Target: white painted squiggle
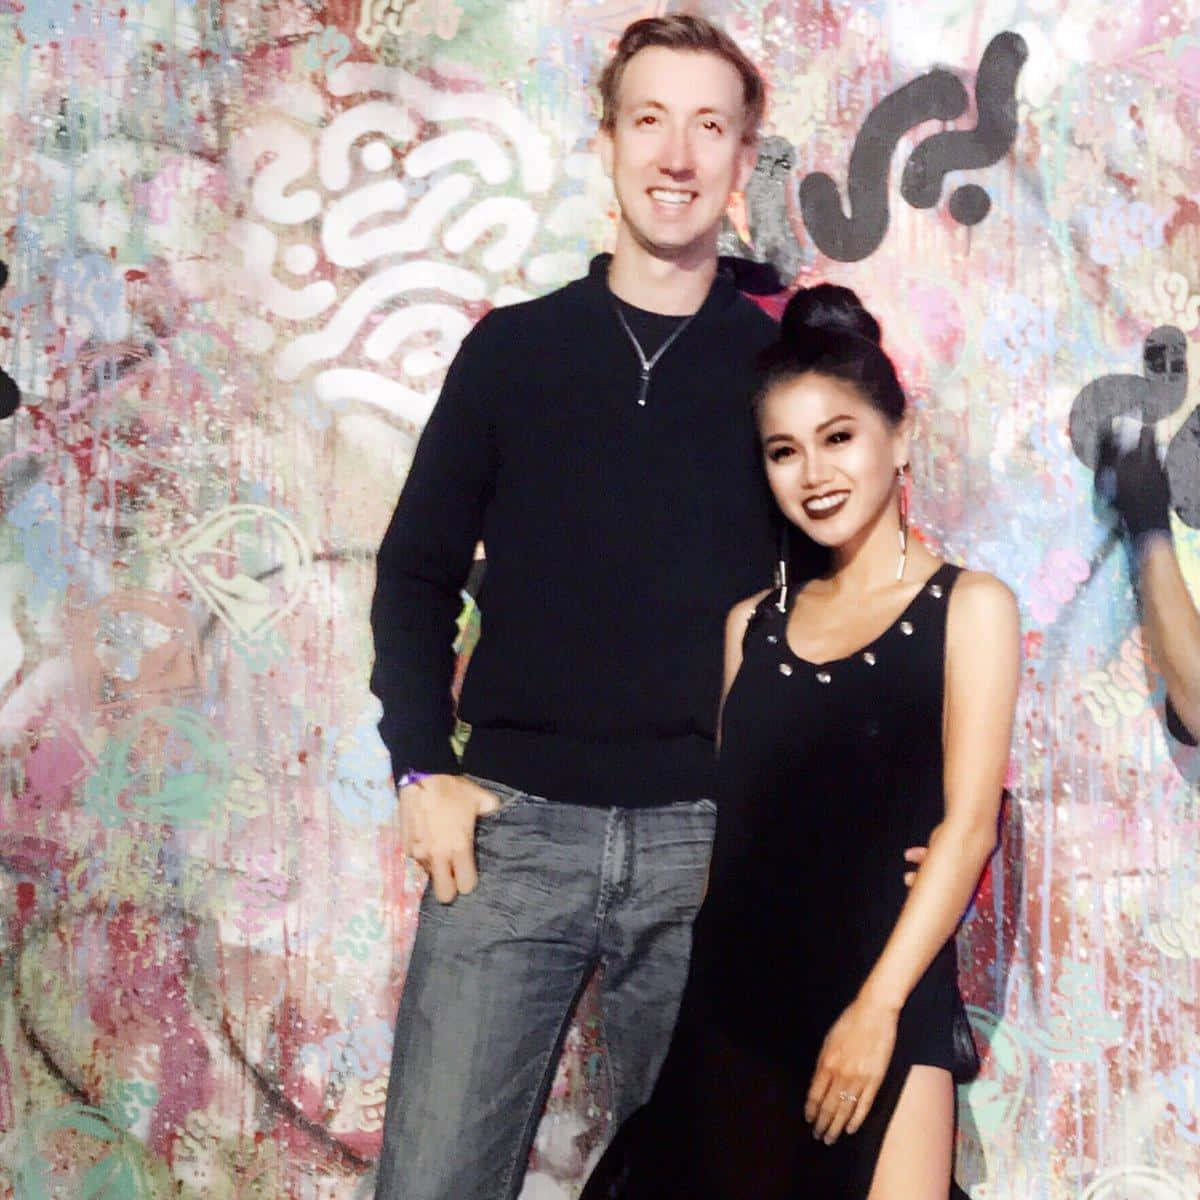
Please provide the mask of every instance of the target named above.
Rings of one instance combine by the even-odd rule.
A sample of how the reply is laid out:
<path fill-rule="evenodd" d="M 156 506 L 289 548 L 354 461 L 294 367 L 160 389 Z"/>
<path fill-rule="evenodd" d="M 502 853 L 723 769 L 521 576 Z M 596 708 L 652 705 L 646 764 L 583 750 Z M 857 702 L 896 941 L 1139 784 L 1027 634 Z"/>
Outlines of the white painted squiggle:
<path fill-rule="evenodd" d="M 343 266 L 361 266 L 378 255 L 372 251 L 381 235 L 391 234 L 394 226 L 383 229 L 375 226 L 368 232 L 355 238 L 354 229 L 383 213 L 404 211 L 408 200 L 408 189 L 400 180 L 386 179 L 362 187 L 330 204 L 322 226 L 322 242 L 329 260 Z"/>
<path fill-rule="evenodd" d="M 1179 912 L 1167 915 L 1150 927 L 1149 933 L 1150 941 L 1167 957 L 1177 959 L 1188 957 L 1200 959 L 1200 886 L 1191 888 Z"/>
<path fill-rule="evenodd" d="M 312 382 L 317 398 L 329 406 L 338 407 L 349 401 L 363 402 L 419 427 L 426 423 L 436 398 L 436 393 L 424 394 L 373 371 L 354 368 L 334 368 L 320 372 Z"/>
<path fill-rule="evenodd" d="M 345 350 L 368 317 L 380 307 L 412 291 L 442 291 L 466 300 L 481 300 L 484 295 L 483 285 L 476 275 L 461 268 L 426 260 L 417 260 L 391 267 L 366 280 L 348 296 L 339 310 L 321 331 L 297 338 L 278 355 L 275 372 L 278 379 L 293 381 L 309 366 L 336 356 Z"/>
<path fill-rule="evenodd" d="M 322 231 L 322 241 L 326 254 L 331 261 L 343 266 L 361 266 L 370 261 L 389 255 L 424 251 L 430 246 L 437 228 L 471 193 L 475 183 L 465 175 L 453 174 L 441 180 L 415 202 L 403 220 L 377 227 L 355 237 L 350 235 L 355 226 L 386 209 L 380 206 L 385 196 L 398 194 L 372 191 L 390 184 L 403 191 L 403 185 L 392 181 L 366 185 L 330 205 Z"/>
<path fill-rule="evenodd" d="M 351 177 L 350 151 L 353 144 L 367 133 L 380 132 L 395 143 L 407 143 L 416 135 L 416 122 L 405 109 L 389 102 L 376 100 L 363 103 L 345 111 L 331 121 L 323 132 L 318 152 L 318 172 L 324 186 L 331 191 L 340 191 L 349 184 Z"/>
<path fill-rule="evenodd" d="M 390 93 L 414 108 L 431 122 L 447 122 L 463 118 L 483 121 L 504 133 L 513 145 L 520 164 L 524 191 L 531 193 L 545 193 L 553 183 L 554 165 L 549 139 L 506 97 L 489 94 L 437 90 L 404 70 L 375 64 L 348 62 L 338 67 L 329 77 L 329 90 L 333 95 L 342 96 L 369 91 Z"/>
<path fill-rule="evenodd" d="M 412 177 L 423 178 L 452 163 L 469 162 L 485 181 L 492 184 L 504 183 L 511 177 L 512 165 L 500 141 L 478 130 L 459 130 L 431 139 L 414 148 L 405 159 L 405 171 Z"/>
<path fill-rule="evenodd" d="M 242 253 L 246 279 L 254 294 L 263 300 L 273 313 L 290 320 L 307 320 L 318 315 L 335 302 L 337 295 L 335 285 L 328 280 L 318 281 L 298 289 L 289 288 L 274 276 L 273 269 L 278 243 L 277 235 L 259 222 L 241 221 L 230 227 L 230 239 Z"/>
<path fill-rule="evenodd" d="M 1122 1166 L 1104 1171 L 1093 1180 L 1080 1195 L 1080 1200 L 1132 1200 L 1136 1197 L 1140 1200 L 1191 1200 L 1192 1192 L 1177 1178 L 1159 1168 L 1147 1166 Z"/>
<path fill-rule="evenodd" d="M 488 271 L 505 271 L 516 265 L 528 250 L 537 229 L 537 216 L 528 201 L 514 197 L 491 197 L 480 201 L 446 231 L 443 237 L 443 246 L 452 253 L 461 254 L 490 230 L 501 230 L 499 237 L 484 251 L 481 260 Z"/>
<path fill-rule="evenodd" d="M 263 304 L 275 325 L 274 341 L 246 322 L 242 343 L 272 357 L 275 378 L 292 383 L 313 370 L 316 398 L 331 407 L 360 402 L 412 424 L 426 419 L 440 374 L 486 303 L 517 303 L 586 269 L 586 258 L 576 250 L 588 204 L 575 182 L 562 180 L 550 140 L 506 96 L 474 90 L 440 90 L 400 69 L 345 62 L 331 73 L 330 94 L 349 98 L 349 107 L 321 114 L 280 111 L 237 140 L 233 175 L 247 190 L 251 217 L 235 231 L 246 267 L 247 292 Z M 322 329 L 287 327 L 320 315 Z M 570 164 L 577 178 L 583 158 L 576 154 Z M 386 362 L 388 378 L 369 368 Z M 550 192 L 557 180 L 570 194 Z"/>
<path fill-rule="evenodd" d="M 443 304 L 424 303 L 407 305 L 385 318 L 366 340 L 364 347 L 366 355 L 374 361 L 385 361 L 409 338 L 416 334 L 435 332 L 438 339 L 436 346 L 421 346 L 402 357 L 402 369 L 407 376 L 418 378 L 446 368 L 460 343 L 471 327 L 471 321 L 460 311 Z"/>
<path fill-rule="evenodd" d="M 274 118 L 241 134 L 234 143 L 231 154 L 237 181 L 243 183 L 250 179 L 260 158 L 267 154 L 274 156 L 255 176 L 251 191 L 252 202 L 261 215 L 276 223 L 294 225 L 313 219 L 321 210 L 321 195 L 314 189 L 308 187 L 285 195 L 287 188 L 307 175 L 313 164 L 313 153 L 309 138 L 282 118 Z"/>

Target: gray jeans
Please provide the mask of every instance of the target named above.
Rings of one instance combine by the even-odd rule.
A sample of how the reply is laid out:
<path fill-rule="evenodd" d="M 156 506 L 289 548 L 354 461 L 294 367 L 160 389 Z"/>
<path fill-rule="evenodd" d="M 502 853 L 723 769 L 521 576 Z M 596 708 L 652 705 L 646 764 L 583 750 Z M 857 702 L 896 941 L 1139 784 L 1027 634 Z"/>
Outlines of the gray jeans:
<path fill-rule="evenodd" d="M 613 1105 L 613 1129 L 648 1097 L 668 1046 L 687 972 L 693 920 L 702 896 L 715 822 L 715 805 L 707 799 L 646 809 L 596 808 L 552 803 L 487 780 L 477 780 L 502 799 L 499 811 L 480 818 L 475 829 L 479 884 L 475 892 L 443 907 L 427 888 L 397 1021 L 375 1200 L 510 1200 L 517 1195 L 565 1032 L 580 993 L 597 965 L 601 968 L 600 999 Z"/>

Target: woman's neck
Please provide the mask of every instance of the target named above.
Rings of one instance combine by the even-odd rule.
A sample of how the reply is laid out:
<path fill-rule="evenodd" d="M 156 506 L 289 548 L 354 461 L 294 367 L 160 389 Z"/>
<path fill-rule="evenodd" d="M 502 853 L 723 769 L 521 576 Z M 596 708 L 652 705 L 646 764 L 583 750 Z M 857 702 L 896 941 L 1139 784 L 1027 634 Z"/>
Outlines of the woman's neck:
<path fill-rule="evenodd" d="M 910 534 L 908 538 L 905 568 L 902 578 L 897 580 L 897 570 L 900 559 L 899 524 L 896 498 L 894 492 L 871 526 L 850 542 L 833 550 L 831 568 L 825 579 L 829 591 L 835 595 L 861 596 L 910 583 L 925 576 L 937 559 Z"/>

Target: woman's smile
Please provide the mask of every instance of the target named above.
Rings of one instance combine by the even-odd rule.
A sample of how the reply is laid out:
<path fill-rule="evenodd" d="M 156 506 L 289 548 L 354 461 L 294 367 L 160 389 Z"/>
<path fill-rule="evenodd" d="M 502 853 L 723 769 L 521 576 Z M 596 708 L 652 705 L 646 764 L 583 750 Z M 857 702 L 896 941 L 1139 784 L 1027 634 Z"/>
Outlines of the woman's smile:
<path fill-rule="evenodd" d="M 825 493 L 817 496 L 806 499 L 802 502 L 806 514 L 810 519 L 819 520 L 826 520 L 841 511 L 850 496 L 850 491 L 842 489 Z"/>

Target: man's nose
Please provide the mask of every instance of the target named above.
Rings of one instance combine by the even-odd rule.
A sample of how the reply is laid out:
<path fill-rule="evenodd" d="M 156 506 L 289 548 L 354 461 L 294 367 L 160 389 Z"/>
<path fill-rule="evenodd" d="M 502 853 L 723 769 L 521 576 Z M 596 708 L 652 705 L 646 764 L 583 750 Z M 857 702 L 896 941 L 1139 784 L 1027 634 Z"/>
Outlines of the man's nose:
<path fill-rule="evenodd" d="M 690 175 L 694 169 L 694 156 L 691 137 L 686 127 L 678 127 L 669 131 L 661 144 L 659 160 L 660 169 L 673 176 L 678 177 Z"/>

